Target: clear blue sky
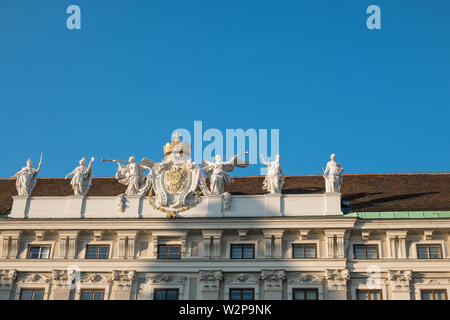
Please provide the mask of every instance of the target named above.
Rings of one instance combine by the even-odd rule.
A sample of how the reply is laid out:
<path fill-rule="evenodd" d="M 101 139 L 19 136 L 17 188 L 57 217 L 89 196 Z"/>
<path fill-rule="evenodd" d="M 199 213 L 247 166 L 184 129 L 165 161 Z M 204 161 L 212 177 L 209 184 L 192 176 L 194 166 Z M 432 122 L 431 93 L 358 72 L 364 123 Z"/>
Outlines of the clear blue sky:
<path fill-rule="evenodd" d="M 40 177 L 60 177 L 70 172 L 82 156 L 95 156 L 94 176 L 114 176 L 115 165 L 100 162 L 101 157 L 124 159 L 130 155 L 143 156 L 159 161 L 162 156 L 162 145 L 169 140 L 172 130 L 179 128 L 193 129 L 193 120 L 202 120 L 204 129 L 251 128 L 280 128 L 280 149 L 286 174 L 318 174 L 333 151 L 348 173 L 407 172 L 450 172 L 450 1 L 444 0 L 349 0 L 341 1 L 257 0 L 151 0 L 147 1 L 97 0 L 0 0 L 0 76 L 1 144 L 0 177 L 9 177 L 24 165 L 27 158 L 32 157 L 37 165 L 40 152 L 44 152 L 44 163 Z M 66 27 L 66 9 L 71 3 L 81 7 L 82 29 L 70 31 Z M 371 3 L 381 6 L 381 30 L 369 31 L 366 26 L 366 9 Z M 235 171 L 233 175 L 257 175 L 260 166 Z"/>

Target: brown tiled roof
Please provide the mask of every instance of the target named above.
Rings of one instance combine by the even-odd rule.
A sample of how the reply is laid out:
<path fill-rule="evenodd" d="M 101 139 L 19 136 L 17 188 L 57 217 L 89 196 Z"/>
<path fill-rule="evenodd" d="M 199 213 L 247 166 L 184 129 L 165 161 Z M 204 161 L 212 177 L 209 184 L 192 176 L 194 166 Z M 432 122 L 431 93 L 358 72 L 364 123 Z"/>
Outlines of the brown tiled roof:
<path fill-rule="evenodd" d="M 357 212 L 378 211 L 450 211 L 450 173 L 391 173 L 389 174 L 344 174 L 343 188 L 343 200 L 350 200 L 352 210 Z M 286 194 L 324 193 L 324 182 L 321 175 L 305 175 L 303 176 L 287 176 L 283 191 Z M 60 178 L 39 178 L 32 196 L 65 196 L 73 194 L 69 181 Z M 265 193 L 262 187 L 264 177 L 234 177 L 235 183 L 227 187 L 226 191 L 237 195 L 260 194 Z M 93 178 L 93 183 L 88 196 L 114 196 L 124 192 L 126 187 L 111 177 L 103 178 Z M 10 211 L 12 204 L 11 196 L 16 194 L 14 179 L 0 179 L 0 215 Z"/>

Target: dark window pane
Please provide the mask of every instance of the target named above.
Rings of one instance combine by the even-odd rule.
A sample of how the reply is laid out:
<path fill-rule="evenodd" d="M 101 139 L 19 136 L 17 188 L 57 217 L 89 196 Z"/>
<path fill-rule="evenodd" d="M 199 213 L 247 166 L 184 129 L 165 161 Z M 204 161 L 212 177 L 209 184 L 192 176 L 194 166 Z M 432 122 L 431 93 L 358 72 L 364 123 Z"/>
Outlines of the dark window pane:
<path fill-rule="evenodd" d="M 435 300 L 446 300 L 446 291 L 444 290 L 435 290 L 435 294 L 434 296 Z"/>
<path fill-rule="evenodd" d="M 358 300 L 368 300 L 369 297 L 368 296 L 367 291 L 358 291 L 357 294 L 358 296 Z"/>
<path fill-rule="evenodd" d="M 93 300 L 102 300 L 103 296 L 103 292 L 101 291 L 94 291 Z"/>
<path fill-rule="evenodd" d="M 314 245 L 309 245 L 305 246 L 305 257 L 308 258 L 315 258 L 316 256 L 316 246 Z"/>
<path fill-rule="evenodd" d="M 23 290 L 22 291 L 21 296 L 21 300 L 31 300 L 32 294 L 32 290 L 25 289 Z"/>
<path fill-rule="evenodd" d="M 296 258 L 304 258 L 304 249 L 302 245 L 294 245 L 293 248 L 293 257 Z"/>
<path fill-rule="evenodd" d="M 306 300 L 317 300 L 317 291 L 315 290 L 307 290 L 306 293 Z"/>
<path fill-rule="evenodd" d="M 34 290 L 33 300 L 42 300 L 43 298 L 43 290 Z"/>
<path fill-rule="evenodd" d="M 242 246 L 238 245 L 232 245 L 232 254 L 231 258 L 238 259 L 242 258 Z"/>
<path fill-rule="evenodd" d="M 231 290 L 230 299 L 233 300 L 241 300 L 241 291 L 239 290 Z"/>
<path fill-rule="evenodd" d="M 430 258 L 433 259 L 438 259 L 442 258 L 441 252 L 441 248 L 439 244 L 439 246 L 433 245 L 435 246 L 430 246 Z"/>
<path fill-rule="evenodd" d="M 426 246 L 417 246 L 418 256 L 419 259 L 428 259 L 428 247 Z"/>
<path fill-rule="evenodd" d="M 431 300 L 433 299 L 433 295 L 431 291 L 422 291 L 422 299 L 425 300 Z"/>
<path fill-rule="evenodd" d="M 305 298 L 305 291 L 300 289 L 296 289 L 295 291 L 294 289 L 294 300 L 304 300 Z"/>
<path fill-rule="evenodd" d="M 103 259 L 107 259 L 108 257 L 108 252 L 109 247 L 107 246 L 100 246 L 98 252 L 99 252 L 98 257 L 98 258 Z"/>
<path fill-rule="evenodd" d="M 381 299 L 381 295 L 379 291 L 373 291 L 369 292 L 370 296 L 370 300 L 379 300 Z"/>
<path fill-rule="evenodd" d="M 91 300 L 92 291 L 89 291 L 86 290 L 82 291 L 81 301 L 82 300 Z"/>
<path fill-rule="evenodd" d="M 90 259 L 94 259 L 97 258 L 97 247 L 95 246 L 87 246 L 86 258 Z"/>
<path fill-rule="evenodd" d="M 176 290 L 167 290 L 167 300 L 176 300 L 178 299 L 177 295 L 178 297 L 178 291 Z"/>
<path fill-rule="evenodd" d="M 253 259 L 254 257 L 254 249 L 253 245 L 245 245 L 243 249 L 243 258 L 246 259 Z"/>
<path fill-rule="evenodd" d="M 363 246 L 356 246 L 354 247 L 355 249 L 355 258 L 358 259 L 365 259 L 365 247 Z"/>
<path fill-rule="evenodd" d="M 167 293 L 163 290 L 156 290 L 155 293 L 154 300 L 165 300 L 166 294 Z"/>
<path fill-rule="evenodd" d="M 170 249 L 170 253 L 169 258 L 174 259 L 179 259 L 180 257 L 180 247 L 178 246 L 171 246 Z"/>
<path fill-rule="evenodd" d="M 366 247 L 367 251 L 367 259 L 377 259 L 378 255 L 377 254 L 377 246 L 368 246 Z"/>
<path fill-rule="evenodd" d="M 163 259 L 168 259 L 169 257 L 169 250 L 168 246 L 159 246 L 158 253 L 158 258 Z"/>
<path fill-rule="evenodd" d="M 253 300 L 253 290 L 243 290 L 242 293 L 242 300 Z"/>

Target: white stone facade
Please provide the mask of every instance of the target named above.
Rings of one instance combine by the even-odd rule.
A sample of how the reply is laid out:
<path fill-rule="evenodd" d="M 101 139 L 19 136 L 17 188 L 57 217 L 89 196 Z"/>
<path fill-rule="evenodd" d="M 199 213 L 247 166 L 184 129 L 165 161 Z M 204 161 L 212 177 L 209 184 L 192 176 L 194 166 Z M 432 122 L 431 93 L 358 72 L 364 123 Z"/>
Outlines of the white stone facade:
<path fill-rule="evenodd" d="M 177 218 L 167 219 L 163 213 L 152 208 L 146 197 L 126 195 L 124 211 L 117 209 L 117 197 L 14 197 L 13 209 L 8 219 L 0 220 L 0 299 L 20 299 L 21 290 L 36 288 L 43 289 L 43 299 L 80 299 L 82 290 L 91 289 L 103 290 L 103 299 L 125 299 L 138 300 L 153 299 L 157 289 L 176 289 L 179 299 L 196 299 L 229 300 L 232 288 L 251 289 L 255 300 L 280 299 L 293 300 L 294 289 L 315 289 L 319 299 L 357 299 L 358 290 L 380 290 L 382 299 L 421 299 L 422 290 L 446 290 L 447 298 L 450 292 L 450 219 L 361 219 L 343 216 L 340 207 L 340 193 L 293 195 L 272 194 L 247 196 L 233 196 L 229 210 L 224 209 L 222 196 L 212 195 L 203 197 L 196 207 L 179 214 Z M 442 256 L 438 259 L 418 259 L 417 244 L 436 244 L 441 246 Z M 231 247 L 237 244 L 254 245 L 254 259 L 231 259 Z M 108 259 L 86 259 L 86 245 L 109 245 Z M 354 245 L 376 245 L 377 259 L 355 259 Z M 295 244 L 315 245 L 316 258 L 293 258 L 292 249 Z M 180 259 L 158 259 L 158 245 L 177 245 L 180 249 Z M 29 259 L 29 248 L 35 246 L 49 247 L 48 258 Z M 80 271 L 78 285 L 68 286 L 71 267 Z"/>

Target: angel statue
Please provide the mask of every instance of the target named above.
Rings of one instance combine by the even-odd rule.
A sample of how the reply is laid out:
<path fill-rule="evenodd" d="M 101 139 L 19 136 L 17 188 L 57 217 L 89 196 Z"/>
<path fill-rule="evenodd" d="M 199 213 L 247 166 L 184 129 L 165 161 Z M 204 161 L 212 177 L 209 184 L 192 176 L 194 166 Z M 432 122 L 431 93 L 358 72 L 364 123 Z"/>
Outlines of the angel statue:
<path fill-rule="evenodd" d="M 264 180 L 263 185 L 263 189 L 264 189 L 271 193 L 281 193 L 284 184 L 285 178 L 284 173 L 282 167 L 280 163 L 281 158 L 280 155 L 276 155 L 275 161 L 269 162 L 271 161 L 266 162 L 263 155 L 261 153 L 261 159 L 263 164 L 267 166 L 267 173 Z"/>
<path fill-rule="evenodd" d="M 204 159 L 202 163 L 202 168 L 205 173 L 210 181 L 210 190 L 211 194 L 215 194 L 220 195 L 224 193 L 224 184 L 232 184 L 233 180 L 227 172 L 233 171 L 235 167 L 244 168 L 249 166 L 248 162 L 240 162 L 239 164 L 237 157 L 240 155 L 233 155 L 229 161 L 222 161 L 222 157 L 220 155 L 216 155 L 216 162 L 210 162 Z"/>
<path fill-rule="evenodd" d="M 343 178 L 342 173 L 344 169 L 340 164 L 335 161 L 336 156 L 337 155 L 333 154 L 330 156 L 331 160 L 327 163 L 326 169 L 323 172 L 323 176 L 325 180 L 326 190 L 326 192 L 340 192 L 341 187 Z M 328 171 L 328 176 L 327 174 Z"/>
<path fill-rule="evenodd" d="M 72 175 L 73 175 L 70 183 L 74 191 L 74 195 L 79 196 L 86 196 L 92 183 L 92 164 L 94 160 L 93 156 L 90 161 L 88 166 L 86 168 L 86 158 L 84 157 L 79 161 L 79 165 L 73 171 L 66 175 L 65 179 Z"/>
<path fill-rule="evenodd" d="M 137 164 L 134 156 L 130 156 L 128 161 L 124 160 L 116 160 L 102 159 L 102 161 L 110 161 L 114 162 L 118 164 L 118 169 L 116 173 L 115 177 L 121 184 L 128 185 L 125 194 L 128 195 L 143 195 L 150 187 L 149 183 L 151 182 L 151 179 L 147 179 L 143 173 L 147 170 L 151 170 L 151 169 L 155 163 L 151 159 L 144 158 Z M 129 164 L 124 166 L 121 162 L 128 162 Z"/>
<path fill-rule="evenodd" d="M 32 160 L 28 158 L 26 167 L 24 167 L 13 176 L 12 178 L 16 177 L 16 188 L 19 196 L 30 196 L 32 191 L 34 188 L 37 181 L 37 177 L 41 167 L 42 161 L 42 155 L 41 153 L 40 161 L 37 169 L 32 168 Z"/>

